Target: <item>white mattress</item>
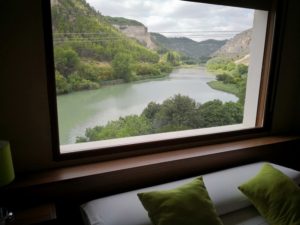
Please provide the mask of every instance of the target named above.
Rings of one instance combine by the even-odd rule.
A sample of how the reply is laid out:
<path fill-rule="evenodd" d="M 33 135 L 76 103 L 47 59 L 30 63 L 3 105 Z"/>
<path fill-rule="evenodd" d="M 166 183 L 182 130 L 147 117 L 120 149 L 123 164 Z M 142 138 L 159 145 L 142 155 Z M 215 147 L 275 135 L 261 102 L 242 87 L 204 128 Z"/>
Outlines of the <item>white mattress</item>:
<path fill-rule="evenodd" d="M 215 205 L 218 214 L 221 218 L 225 225 L 260 225 L 267 224 L 265 221 L 251 205 L 250 201 L 236 188 L 241 184 L 257 174 L 264 162 L 260 162 L 203 175 L 205 185 L 211 198 Z M 195 177 L 190 178 L 155 186 L 119 194 L 101 198 L 91 201 L 81 205 L 81 209 L 86 225 L 151 225 L 148 215 L 137 197 L 137 193 L 140 192 L 155 190 L 165 190 L 174 188 L 189 181 Z M 271 164 L 293 179 L 296 183 L 300 184 L 300 172 L 282 166 Z"/>
<path fill-rule="evenodd" d="M 264 219 L 264 218 L 260 216 L 256 209 L 254 207 L 250 206 L 227 214 L 220 217 L 224 225 L 268 225 L 268 224 Z"/>

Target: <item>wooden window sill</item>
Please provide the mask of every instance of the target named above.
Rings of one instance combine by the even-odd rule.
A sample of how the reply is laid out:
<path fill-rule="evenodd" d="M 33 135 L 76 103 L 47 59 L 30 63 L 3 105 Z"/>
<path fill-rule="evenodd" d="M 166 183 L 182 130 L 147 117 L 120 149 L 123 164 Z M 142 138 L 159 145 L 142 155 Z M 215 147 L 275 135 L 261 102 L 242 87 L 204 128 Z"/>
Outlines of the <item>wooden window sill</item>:
<path fill-rule="evenodd" d="M 128 158 L 116 160 L 69 167 L 56 169 L 51 170 L 28 175 L 16 180 L 13 184 L 10 185 L 10 188 L 19 188 L 40 185 L 66 181 L 76 179 L 104 174 L 107 174 L 132 169 L 136 169 L 149 166 L 166 164 L 184 160 L 192 159 L 229 152 L 234 152 L 249 149 L 262 147 L 271 145 L 282 144 L 300 140 L 300 136 L 270 136 L 268 137 L 263 137 L 231 142 L 197 147 L 147 155 Z"/>

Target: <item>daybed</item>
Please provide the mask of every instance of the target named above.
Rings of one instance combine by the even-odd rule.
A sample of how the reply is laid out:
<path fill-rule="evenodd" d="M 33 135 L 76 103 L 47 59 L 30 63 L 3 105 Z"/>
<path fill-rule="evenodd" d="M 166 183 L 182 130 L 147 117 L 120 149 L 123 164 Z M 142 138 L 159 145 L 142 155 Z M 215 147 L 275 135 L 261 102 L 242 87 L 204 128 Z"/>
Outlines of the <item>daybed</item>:
<path fill-rule="evenodd" d="M 257 211 L 251 204 L 249 200 L 238 190 L 238 186 L 257 174 L 264 162 L 259 162 L 257 163 L 250 164 L 203 175 L 204 182 L 210 197 L 216 208 L 217 213 L 220 217 L 224 225 L 260 225 L 267 224 Z M 165 190 L 174 188 L 187 182 L 194 178 L 189 178 L 181 180 L 151 187 L 114 195 L 97 199 L 81 205 L 81 209 L 86 225 L 150 225 L 152 224 L 145 209 L 137 196 L 137 193 L 158 190 Z M 300 184 L 300 172 L 278 165 L 271 164 L 275 167 L 294 180 L 298 184 Z"/>

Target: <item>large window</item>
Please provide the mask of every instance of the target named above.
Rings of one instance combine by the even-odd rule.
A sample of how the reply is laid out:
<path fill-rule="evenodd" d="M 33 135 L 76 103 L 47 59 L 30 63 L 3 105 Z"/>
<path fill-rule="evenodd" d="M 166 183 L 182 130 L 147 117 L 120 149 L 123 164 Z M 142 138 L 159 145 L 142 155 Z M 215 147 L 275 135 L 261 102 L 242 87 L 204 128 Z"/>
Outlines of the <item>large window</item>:
<path fill-rule="evenodd" d="M 131 1 L 127 0 L 51 0 L 52 33 L 57 111 L 60 154 L 100 149 L 107 149 L 125 146 L 168 141 L 180 138 L 196 138 L 201 136 L 263 127 L 268 65 L 266 54 L 270 55 L 271 43 L 264 43 L 271 28 L 269 12 L 265 10 L 174 0 Z"/>

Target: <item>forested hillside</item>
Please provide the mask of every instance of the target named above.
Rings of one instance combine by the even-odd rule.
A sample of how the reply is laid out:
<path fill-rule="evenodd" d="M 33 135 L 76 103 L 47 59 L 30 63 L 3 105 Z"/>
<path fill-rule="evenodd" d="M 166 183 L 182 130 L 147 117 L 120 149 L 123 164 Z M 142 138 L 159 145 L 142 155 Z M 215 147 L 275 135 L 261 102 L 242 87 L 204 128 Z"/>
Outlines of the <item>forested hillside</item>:
<path fill-rule="evenodd" d="M 155 43 L 162 48 L 167 49 L 171 49 L 182 53 L 186 56 L 191 58 L 189 59 L 199 62 L 199 58 L 201 63 L 202 62 L 206 62 L 207 60 L 210 56 L 212 54 L 222 47 L 227 41 L 228 40 L 211 40 L 213 39 L 203 41 L 201 42 L 197 42 L 191 39 L 184 37 L 170 38 L 172 37 L 166 37 L 163 35 L 156 33 L 151 33 L 151 35 Z"/>
<path fill-rule="evenodd" d="M 92 8 L 83 0 L 56 0 L 52 2 L 52 18 L 55 62 L 57 90 L 57 94 L 80 90 L 97 88 L 108 83 L 113 83 L 126 82 L 141 79 L 151 76 L 161 76 L 171 71 L 171 65 L 167 62 L 161 61 L 158 53 L 146 48 L 134 40 L 127 37 L 110 24 L 111 18 L 103 16 Z"/>

